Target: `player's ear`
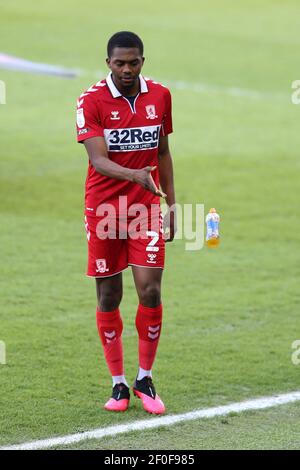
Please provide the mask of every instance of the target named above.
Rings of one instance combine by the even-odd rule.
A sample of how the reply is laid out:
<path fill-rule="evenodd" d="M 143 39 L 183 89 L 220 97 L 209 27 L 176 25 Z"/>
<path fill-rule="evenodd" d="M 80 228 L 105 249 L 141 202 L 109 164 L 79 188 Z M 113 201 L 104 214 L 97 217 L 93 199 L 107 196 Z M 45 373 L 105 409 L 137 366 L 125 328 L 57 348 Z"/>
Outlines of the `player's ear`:
<path fill-rule="evenodd" d="M 110 60 L 109 56 L 106 60 L 106 63 L 109 68 L 110 68 Z"/>

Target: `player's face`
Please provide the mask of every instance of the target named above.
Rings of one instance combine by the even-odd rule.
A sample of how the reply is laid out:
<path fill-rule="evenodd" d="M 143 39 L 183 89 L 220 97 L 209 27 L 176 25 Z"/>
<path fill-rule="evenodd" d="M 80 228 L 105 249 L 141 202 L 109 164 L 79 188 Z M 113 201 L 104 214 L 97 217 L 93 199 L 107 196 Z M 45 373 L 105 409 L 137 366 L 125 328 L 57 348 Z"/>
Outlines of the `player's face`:
<path fill-rule="evenodd" d="M 144 57 L 142 57 L 140 52 L 138 48 L 121 48 L 117 47 L 113 49 L 111 57 L 106 60 L 107 63 L 112 72 L 115 83 L 118 88 L 125 90 L 129 90 L 135 87 L 138 82 L 138 78 L 142 68 L 144 61 Z"/>

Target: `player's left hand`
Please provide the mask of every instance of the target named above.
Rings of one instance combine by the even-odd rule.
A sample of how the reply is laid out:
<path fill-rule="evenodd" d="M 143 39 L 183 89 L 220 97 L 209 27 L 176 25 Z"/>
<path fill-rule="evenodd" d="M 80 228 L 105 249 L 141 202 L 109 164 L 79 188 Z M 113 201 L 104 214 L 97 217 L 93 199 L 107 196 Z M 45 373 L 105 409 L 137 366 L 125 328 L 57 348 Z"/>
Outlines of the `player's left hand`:
<path fill-rule="evenodd" d="M 174 239 L 177 229 L 177 220 L 175 208 L 171 210 L 168 210 L 168 211 L 165 215 L 163 220 L 164 238 L 166 242 L 170 242 Z"/>

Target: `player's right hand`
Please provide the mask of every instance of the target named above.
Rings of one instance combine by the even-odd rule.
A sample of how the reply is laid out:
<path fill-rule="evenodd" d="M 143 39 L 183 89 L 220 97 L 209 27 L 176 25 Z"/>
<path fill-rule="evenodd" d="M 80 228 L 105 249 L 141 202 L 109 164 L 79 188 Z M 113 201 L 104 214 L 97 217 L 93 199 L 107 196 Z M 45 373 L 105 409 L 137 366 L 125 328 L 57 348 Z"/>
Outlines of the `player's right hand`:
<path fill-rule="evenodd" d="M 151 172 L 156 169 L 156 166 L 147 166 L 147 167 L 140 169 L 138 169 L 134 170 L 133 175 L 133 182 L 139 184 L 144 188 L 149 191 L 158 196 L 165 198 L 167 195 L 160 190 L 156 185 L 152 177 Z"/>

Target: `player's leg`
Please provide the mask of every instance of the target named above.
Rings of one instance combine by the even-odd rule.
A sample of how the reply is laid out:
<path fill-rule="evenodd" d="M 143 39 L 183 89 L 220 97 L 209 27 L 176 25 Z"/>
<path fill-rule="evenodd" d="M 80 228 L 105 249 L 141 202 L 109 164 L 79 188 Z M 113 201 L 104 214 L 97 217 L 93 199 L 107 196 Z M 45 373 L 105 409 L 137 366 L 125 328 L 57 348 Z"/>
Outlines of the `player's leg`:
<path fill-rule="evenodd" d="M 139 368 L 137 377 L 134 386 L 134 392 L 142 401 L 145 410 L 151 413 L 160 414 L 165 411 L 164 405 L 160 398 L 156 393 L 152 380 L 152 368 L 155 358 L 160 337 L 162 321 L 161 284 L 163 269 L 138 266 L 132 266 L 134 280 L 139 299 L 139 304 L 136 317 L 136 326 L 139 337 L 139 343 L 138 347 L 139 353 Z"/>
<path fill-rule="evenodd" d="M 96 316 L 99 335 L 103 346 L 106 362 L 113 378 L 113 387 L 118 381 L 122 383 L 122 380 L 118 380 L 120 376 L 124 379 L 124 368 L 122 342 L 122 335 L 123 325 L 119 307 L 122 297 L 122 272 L 114 276 L 96 279 L 96 290 L 98 302 Z"/>
<path fill-rule="evenodd" d="M 96 278 L 96 291 L 99 311 L 108 312 L 114 310 L 118 308 L 120 304 L 122 299 L 123 291 L 122 272 L 115 275 L 107 277 L 101 278 Z"/>
<path fill-rule="evenodd" d="M 113 379 L 113 392 L 112 397 L 106 404 L 104 408 L 115 411 L 123 411 L 128 408 L 129 400 L 129 389 L 124 376 L 123 351 L 122 344 L 122 332 L 123 326 L 119 308 L 122 297 L 122 272 L 127 266 L 127 254 L 124 240 L 114 239 L 101 239 L 99 236 L 99 228 L 98 223 L 100 219 L 93 217 L 86 217 L 85 221 L 88 243 L 88 264 L 87 275 L 95 278 L 96 282 L 97 304 L 96 317 L 99 336 L 103 346 L 104 354 L 107 364 Z"/>
<path fill-rule="evenodd" d="M 96 289 L 98 302 L 96 315 L 97 319 L 97 325 L 99 334 L 103 347 L 106 362 L 112 376 L 113 386 L 112 398 L 104 405 L 106 409 L 112 411 L 124 411 L 128 408 L 129 402 L 129 388 L 125 378 L 124 369 L 122 335 L 123 325 L 119 307 L 122 297 L 123 290 L 122 281 L 122 273 L 109 277 L 96 279 Z"/>
<path fill-rule="evenodd" d="M 162 321 L 161 284 L 163 270 L 164 266 L 165 248 L 165 242 L 163 238 L 162 219 L 159 206 L 153 212 L 153 206 L 145 218 L 138 223 L 139 234 L 134 232 L 135 224 L 130 224 L 130 236 L 128 240 L 128 264 L 132 266 L 134 280 L 139 299 L 139 303 L 136 316 L 136 326 L 139 338 L 139 368 L 137 378 L 134 385 L 134 393 L 141 398 L 145 410 L 152 413 L 162 414 L 166 409 L 156 392 L 152 382 L 152 368 L 155 358 L 160 336 Z"/>
<path fill-rule="evenodd" d="M 140 303 L 145 306 L 149 308 L 154 308 L 158 307 L 161 303 L 161 286 L 163 271 L 163 269 L 161 268 L 138 266 L 133 265 L 132 268 L 133 276 L 136 288 Z"/>
<path fill-rule="evenodd" d="M 160 336 L 162 321 L 161 285 L 163 269 L 158 268 L 151 268 L 136 266 L 132 266 L 133 275 L 135 284 L 139 299 L 139 303 L 136 316 L 136 326 L 139 336 L 139 365 L 138 380 L 142 379 L 146 376 L 152 376 L 152 368 L 155 358 Z"/>

